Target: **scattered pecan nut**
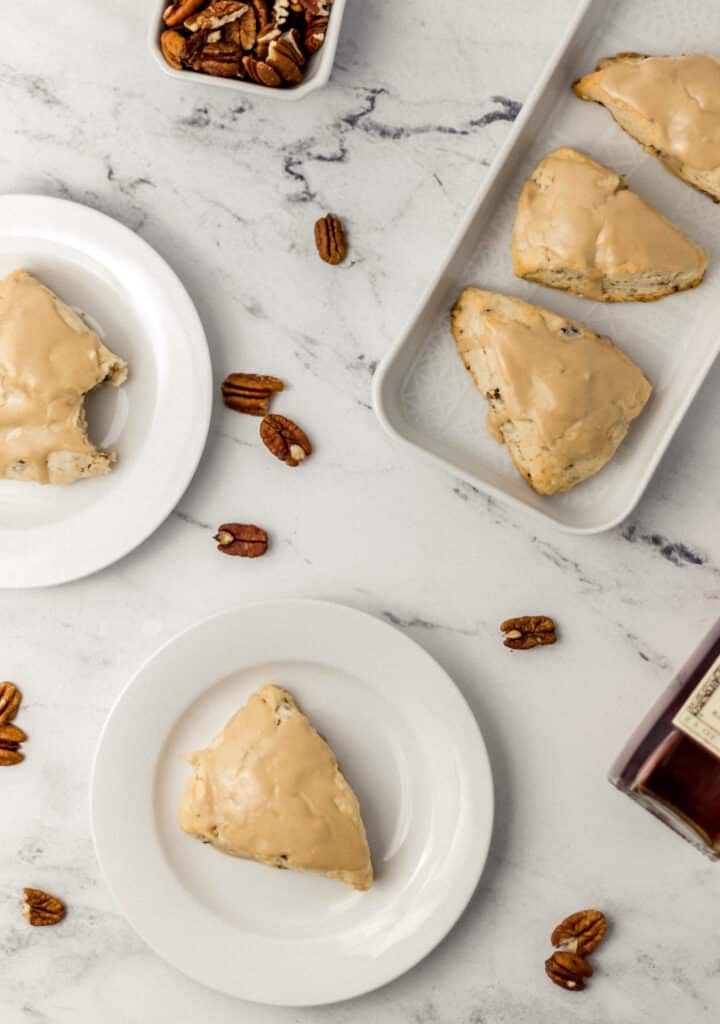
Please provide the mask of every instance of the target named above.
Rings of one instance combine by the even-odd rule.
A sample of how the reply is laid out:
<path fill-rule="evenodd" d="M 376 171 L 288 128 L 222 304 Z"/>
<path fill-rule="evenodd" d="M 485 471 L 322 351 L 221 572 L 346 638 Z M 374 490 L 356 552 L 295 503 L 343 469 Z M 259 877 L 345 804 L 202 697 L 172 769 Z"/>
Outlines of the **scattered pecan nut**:
<path fill-rule="evenodd" d="M 26 733 L 16 725 L 9 723 L 0 724 L 0 748 L 11 750 L 16 750 L 27 738 Z"/>
<path fill-rule="evenodd" d="M 24 760 L 24 755 L 17 749 L 6 749 L 0 746 L 0 766 L 11 766 L 19 763 Z"/>
<path fill-rule="evenodd" d="M 563 951 L 556 951 L 545 963 L 545 971 L 548 977 L 557 985 L 571 991 L 582 991 L 585 987 L 585 980 L 593 975 L 593 970 L 590 964 L 582 957 L 574 953 Z"/>
<path fill-rule="evenodd" d="M 552 945 L 564 951 L 576 954 L 582 957 L 586 957 L 596 949 L 605 937 L 607 929 L 607 922 L 604 914 L 598 910 L 590 909 L 579 911 L 567 917 L 553 931 L 551 937 Z"/>
<path fill-rule="evenodd" d="M 205 4 L 206 0 L 180 0 L 180 2 L 170 4 L 165 10 L 163 14 L 163 20 L 168 27 L 174 27 L 182 24 L 187 18 L 191 16 Z"/>
<path fill-rule="evenodd" d="M 307 436 L 301 428 L 287 417 L 273 414 L 264 417 L 260 425 L 260 435 L 263 442 L 270 452 L 277 458 L 293 468 L 312 453 L 312 446 Z"/>
<path fill-rule="evenodd" d="M 343 261 L 347 252 L 347 244 L 343 225 L 340 219 L 329 212 L 325 217 L 319 219 L 315 224 L 314 230 L 316 247 L 321 259 L 332 265 L 337 265 Z"/>
<path fill-rule="evenodd" d="M 555 643 L 557 639 L 555 624 L 552 619 L 546 616 L 524 616 L 508 619 L 502 622 L 500 628 L 504 635 L 504 644 L 507 648 L 525 650 L 540 645 L 546 645 Z"/>
<path fill-rule="evenodd" d="M 64 918 L 66 911 L 65 906 L 61 900 L 38 889 L 30 888 L 24 888 L 22 910 L 23 915 L 32 926 L 45 926 L 57 924 Z"/>
<path fill-rule="evenodd" d="M 222 384 L 222 394 L 225 405 L 232 410 L 255 416 L 266 416 L 268 409 L 269 403 L 274 393 L 284 390 L 284 384 L 280 379 L 273 376 L 244 373 L 231 373 Z"/>
<path fill-rule="evenodd" d="M 268 536 L 265 530 L 254 525 L 249 525 L 234 523 L 227 523 L 220 526 L 214 538 L 218 543 L 218 551 L 228 555 L 253 558 L 262 556 L 266 553 L 268 545 Z"/>
<path fill-rule="evenodd" d="M 22 695 L 19 689 L 11 681 L 0 682 L 0 725 L 12 721 L 15 717 L 19 708 L 22 699 Z"/>

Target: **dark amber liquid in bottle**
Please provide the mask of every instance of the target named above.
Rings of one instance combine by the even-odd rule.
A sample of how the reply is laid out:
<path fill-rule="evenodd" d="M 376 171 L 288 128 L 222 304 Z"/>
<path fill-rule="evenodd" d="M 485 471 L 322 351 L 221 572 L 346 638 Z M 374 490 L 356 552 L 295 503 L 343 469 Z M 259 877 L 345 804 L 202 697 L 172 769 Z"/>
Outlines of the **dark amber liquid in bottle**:
<path fill-rule="evenodd" d="M 713 859 L 720 859 L 720 757 L 686 734 L 672 722 L 675 715 L 704 678 L 720 656 L 720 624 L 718 624 L 682 670 L 663 698 L 642 725 L 611 770 L 610 781 L 669 825 Z"/>

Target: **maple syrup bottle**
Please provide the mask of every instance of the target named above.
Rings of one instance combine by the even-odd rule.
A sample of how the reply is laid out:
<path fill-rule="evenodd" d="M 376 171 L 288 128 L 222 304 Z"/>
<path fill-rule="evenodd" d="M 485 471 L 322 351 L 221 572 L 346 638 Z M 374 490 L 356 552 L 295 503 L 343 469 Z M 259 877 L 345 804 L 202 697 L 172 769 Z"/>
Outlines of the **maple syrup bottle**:
<path fill-rule="evenodd" d="M 720 860 L 720 621 L 679 672 L 663 696 L 643 722 L 610 770 L 610 781 L 714 860 Z"/>

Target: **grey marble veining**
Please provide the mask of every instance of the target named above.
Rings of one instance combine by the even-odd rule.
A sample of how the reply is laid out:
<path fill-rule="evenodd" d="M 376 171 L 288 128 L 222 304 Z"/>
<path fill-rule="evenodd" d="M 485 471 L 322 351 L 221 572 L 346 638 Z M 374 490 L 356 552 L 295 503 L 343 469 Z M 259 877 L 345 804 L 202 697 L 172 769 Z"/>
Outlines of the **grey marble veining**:
<path fill-rule="evenodd" d="M 719 871 L 615 792 L 604 780 L 609 764 L 656 695 L 720 611 L 720 446 L 719 367 L 712 371 L 634 516 L 612 533 L 588 539 L 560 534 L 411 459 L 382 436 L 369 406 L 375 365 L 411 312 L 573 8 L 572 0 L 549 4 L 350 0 L 331 85 L 293 107 L 180 84 L 161 75 L 146 50 L 147 2 L 34 1 L 32 17 L 17 3 L 2 12 L 6 43 L 0 63 L 0 192 L 40 192 L 75 199 L 109 213 L 141 234 L 171 262 L 194 298 L 208 332 L 216 381 L 235 368 L 277 373 L 289 383 L 283 410 L 301 420 L 317 445 L 313 459 L 292 477 L 257 448 L 253 424 L 216 407 L 209 445 L 194 483 L 161 529 L 131 556 L 96 577 L 47 592 L 0 592 L 1 678 L 16 679 L 26 693 L 21 722 L 31 737 L 24 769 L 0 777 L 0 1019 L 9 1024 L 157 1024 L 200 1020 L 262 1024 L 633 1024 L 712 1021 L 720 1009 L 720 934 L 716 926 Z M 92 756 L 103 720 L 126 679 L 159 644 L 200 617 L 246 600 L 295 594 L 335 599 L 371 611 L 420 641 L 452 673 L 482 724 L 495 770 L 498 818 L 488 869 L 468 910 L 449 938 L 418 967 L 385 989 L 345 1005 L 298 1011 L 246 1006 L 196 986 L 154 957 L 118 914 L 95 864 L 88 827 L 88 783 Z M 607 909 L 613 925 L 590 990 L 579 996 L 553 989 L 542 972 L 550 928 L 564 914 L 592 903 Z M 270 556 L 248 566 L 215 556 L 210 535 L 216 523 L 237 515 L 264 523 L 277 541 Z M 561 644 L 526 655 L 507 653 L 496 635 L 501 618 L 528 611 L 548 612 L 560 622 Z M 28 883 L 59 892 L 71 908 L 63 928 L 30 930 L 18 913 L 18 892 Z M 334 270 L 314 255 L 311 225 L 330 208 L 347 221 L 351 258 Z"/>

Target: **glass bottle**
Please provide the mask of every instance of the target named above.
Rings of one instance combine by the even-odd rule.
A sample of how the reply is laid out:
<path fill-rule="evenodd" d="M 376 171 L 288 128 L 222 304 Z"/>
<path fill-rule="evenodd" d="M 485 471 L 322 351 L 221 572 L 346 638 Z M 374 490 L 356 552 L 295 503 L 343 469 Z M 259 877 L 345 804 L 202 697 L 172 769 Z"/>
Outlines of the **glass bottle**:
<path fill-rule="evenodd" d="M 610 781 L 714 860 L 720 860 L 720 622 L 718 622 L 681 670 L 630 740 L 610 771 Z"/>

